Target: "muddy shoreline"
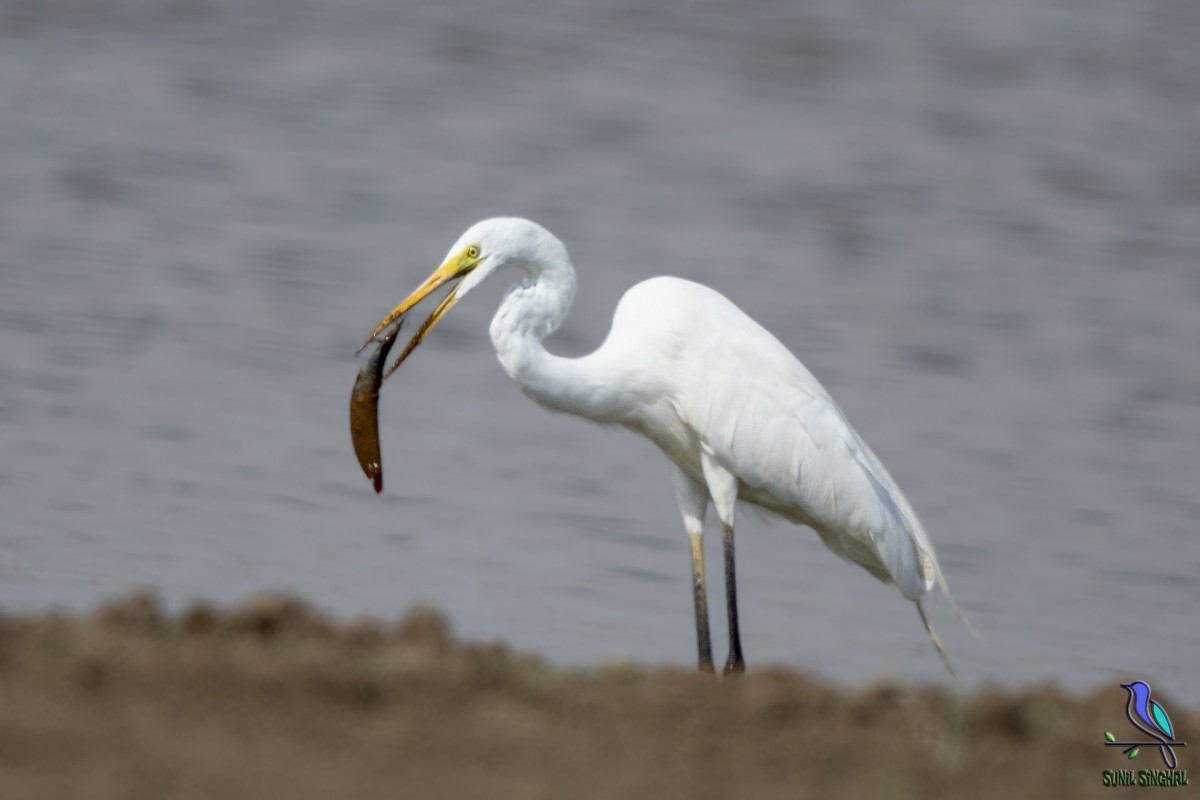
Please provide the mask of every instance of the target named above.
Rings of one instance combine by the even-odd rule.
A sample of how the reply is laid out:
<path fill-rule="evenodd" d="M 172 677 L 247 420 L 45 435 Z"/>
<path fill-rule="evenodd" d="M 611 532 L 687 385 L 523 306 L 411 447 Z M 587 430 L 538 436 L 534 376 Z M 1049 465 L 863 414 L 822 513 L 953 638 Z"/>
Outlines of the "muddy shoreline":
<path fill-rule="evenodd" d="M 793 671 L 753 670 L 735 680 L 720 680 L 683 671 L 623 665 L 591 670 L 563 670 L 497 645 L 458 642 L 438 612 L 416 608 L 399 622 L 337 622 L 288 596 L 262 596 L 229 610 L 200 605 L 172 617 L 149 595 L 135 595 L 85 616 L 0 616 L 0 791 L 3 797 L 329 797 L 333 796 L 674 797 L 1087 797 L 1099 794 L 1104 769 L 1155 768 L 1153 753 L 1133 764 L 1102 747 L 1104 731 L 1122 723 L 1123 690 L 1116 686 L 1077 696 L 1049 687 L 955 695 L 950 689 L 886 684 L 845 691 Z M 1178 729 L 1186 735 L 1200 720 L 1165 699 Z"/>

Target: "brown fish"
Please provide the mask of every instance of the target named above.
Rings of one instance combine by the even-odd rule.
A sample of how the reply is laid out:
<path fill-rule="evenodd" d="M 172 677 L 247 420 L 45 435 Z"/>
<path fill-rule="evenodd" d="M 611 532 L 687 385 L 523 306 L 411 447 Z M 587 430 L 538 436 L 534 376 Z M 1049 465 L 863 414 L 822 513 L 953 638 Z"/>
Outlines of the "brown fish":
<path fill-rule="evenodd" d="M 376 493 L 382 492 L 382 467 L 378 427 L 378 397 L 383 378 L 383 368 L 387 355 L 396 339 L 402 324 L 394 328 L 382 338 L 376 351 L 361 367 L 353 387 L 350 400 L 350 425 L 353 447 L 360 465 L 367 477 L 372 480 Z"/>

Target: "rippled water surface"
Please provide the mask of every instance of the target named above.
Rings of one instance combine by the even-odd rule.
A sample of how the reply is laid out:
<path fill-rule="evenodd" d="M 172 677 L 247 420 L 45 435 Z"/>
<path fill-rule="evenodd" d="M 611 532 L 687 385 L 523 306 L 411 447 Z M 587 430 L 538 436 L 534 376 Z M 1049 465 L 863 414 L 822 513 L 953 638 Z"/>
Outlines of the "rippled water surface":
<path fill-rule="evenodd" d="M 774 332 L 822 379 L 907 492 L 937 544 L 951 586 L 984 637 L 975 643 L 938 599 L 932 617 L 968 683 L 1055 680 L 1073 688 L 1137 675 L 1198 704 L 1200 563 L 1200 6 L 1193 2 L 693 2 L 674 12 L 621 2 L 446 3 L 68 0 L 0 3 L 0 607 L 80 609 L 138 586 L 154 586 L 175 606 L 197 597 L 232 602 L 261 589 L 290 589 L 337 613 L 392 617 L 416 601 L 443 607 L 466 636 L 502 639 L 571 665 L 623 658 L 689 664 L 694 654 L 688 552 L 663 457 L 634 435 L 543 412 L 521 395 L 496 362 L 486 328 L 503 285 L 485 287 L 458 306 L 385 390 L 381 410 L 387 489 L 377 498 L 353 461 L 345 417 L 358 343 L 375 322 L 427 275 L 464 227 L 483 216 L 518 213 L 539 220 L 566 241 L 581 275 L 575 308 L 550 348 L 580 355 L 601 341 L 619 294 L 639 279 L 667 272 L 714 285 Z M 850 683 L 881 677 L 946 680 L 913 610 L 897 593 L 828 553 L 809 531 L 743 513 L 738 548 L 747 660 L 809 668 Z"/>

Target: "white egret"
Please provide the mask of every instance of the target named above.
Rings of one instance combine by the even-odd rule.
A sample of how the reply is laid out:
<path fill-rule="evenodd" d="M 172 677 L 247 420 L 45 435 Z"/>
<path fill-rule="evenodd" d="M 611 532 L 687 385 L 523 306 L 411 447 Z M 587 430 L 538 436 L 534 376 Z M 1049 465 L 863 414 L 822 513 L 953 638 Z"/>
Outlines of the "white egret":
<path fill-rule="evenodd" d="M 818 381 L 782 343 L 722 295 L 702 285 L 672 277 L 655 277 L 633 286 L 618 303 L 608 338 L 594 353 L 575 359 L 551 355 L 541 343 L 564 320 L 576 292 L 576 277 L 564 243 L 538 224 L 519 218 L 493 218 L 471 226 L 450 249 L 442 265 L 375 328 L 364 347 L 440 286 L 457 281 L 387 372 L 389 376 L 456 303 L 495 271 L 514 267 L 519 279 L 506 290 L 489 330 L 501 364 L 526 395 L 547 408 L 629 428 L 653 441 L 671 461 L 676 495 L 691 550 L 699 666 L 712 671 L 701 527 L 711 500 L 722 525 L 730 651 L 724 672 L 744 670 L 737 614 L 734 550 L 735 505 L 740 499 L 792 522 L 811 527 L 831 551 L 897 588 L 916 608 L 943 661 L 945 654 L 926 617 L 921 598 L 937 584 L 954 605 L 931 543 L 903 493 Z"/>

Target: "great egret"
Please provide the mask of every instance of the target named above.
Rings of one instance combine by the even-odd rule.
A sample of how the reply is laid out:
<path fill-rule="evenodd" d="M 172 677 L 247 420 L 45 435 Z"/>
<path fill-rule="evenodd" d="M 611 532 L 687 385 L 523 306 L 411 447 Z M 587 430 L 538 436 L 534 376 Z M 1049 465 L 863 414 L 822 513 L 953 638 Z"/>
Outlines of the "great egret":
<path fill-rule="evenodd" d="M 937 584 L 953 605 L 933 547 L 904 495 L 816 378 L 777 339 L 717 291 L 677 277 L 655 277 L 633 286 L 618 303 L 609 336 L 593 354 L 573 359 L 550 354 L 541 343 L 564 320 L 576 292 L 576 276 L 564 244 L 539 224 L 520 218 L 492 218 L 471 226 L 451 248 L 441 266 L 376 326 L 364 348 L 438 287 L 458 281 L 419 329 L 384 377 L 389 376 L 460 299 L 493 273 L 512 266 L 520 278 L 508 288 L 489 329 L 502 366 L 527 396 L 549 409 L 623 426 L 654 441 L 672 463 L 675 493 L 690 543 L 699 667 L 712 672 L 702 539 L 703 523 L 710 500 L 722 524 L 730 650 L 724 673 L 744 671 L 737 612 L 734 549 L 735 504 L 739 499 L 814 530 L 828 548 L 913 600 L 933 643 L 949 669 L 941 644 L 927 621 L 921 598 Z"/>

